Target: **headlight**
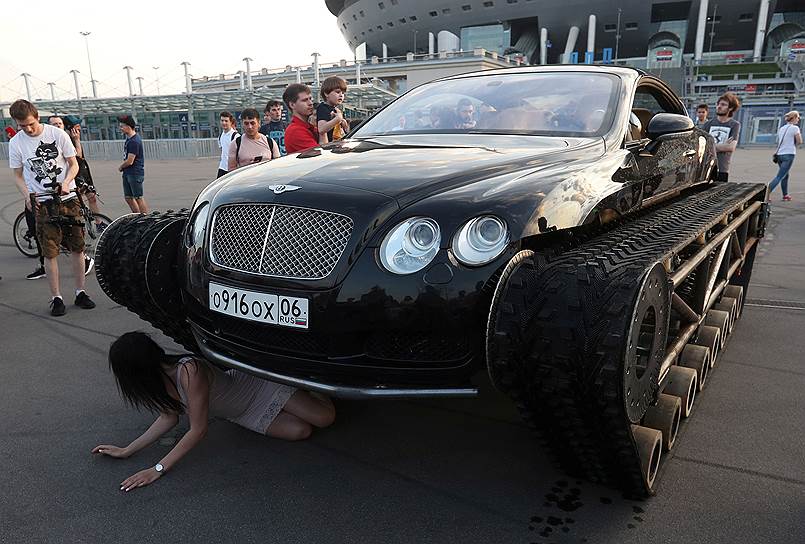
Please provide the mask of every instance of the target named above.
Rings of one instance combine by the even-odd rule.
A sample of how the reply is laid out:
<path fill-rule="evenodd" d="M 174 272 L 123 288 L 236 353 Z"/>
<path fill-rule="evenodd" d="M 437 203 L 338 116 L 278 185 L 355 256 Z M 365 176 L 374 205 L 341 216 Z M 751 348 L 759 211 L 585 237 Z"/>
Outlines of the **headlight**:
<path fill-rule="evenodd" d="M 197 209 L 191 219 L 190 227 L 188 228 L 185 243 L 188 248 L 195 247 L 199 247 L 203 245 L 206 226 L 209 210 L 209 203 L 204 203 Z"/>
<path fill-rule="evenodd" d="M 504 221 L 494 216 L 481 216 L 468 221 L 458 232 L 455 236 L 452 245 L 452 249 L 458 260 L 465 264 L 475 266 L 485 264 L 496 258 L 505 248 L 508 244 L 509 238 L 507 226 Z"/>
<path fill-rule="evenodd" d="M 439 225 L 430 218 L 417 217 L 406 220 L 394 228 L 386 237 L 381 245 L 380 252 L 380 260 L 386 269 L 396 274 L 409 274 L 420 270 L 429 264 L 439 251 L 441 239 Z"/>

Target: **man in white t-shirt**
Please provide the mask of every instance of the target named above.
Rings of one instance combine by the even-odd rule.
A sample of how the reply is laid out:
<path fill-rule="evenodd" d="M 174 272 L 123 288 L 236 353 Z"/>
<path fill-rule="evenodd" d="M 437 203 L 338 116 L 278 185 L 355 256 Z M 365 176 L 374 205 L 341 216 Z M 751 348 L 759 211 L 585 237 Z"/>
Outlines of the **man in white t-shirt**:
<path fill-rule="evenodd" d="M 17 100 L 9 108 L 10 115 L 17 123 L 20 130 L 9 143 L 9 165 L 14 171 L 16 185 L 25 201 L 26 208 L 36 212 L 36 232 L 45 261 L 45 267 L 52 297 L 51 302 L 51 316 L 63 316 L 66 310 L 60 291 L 58 263 L 57 259 L 62 245 L 71 252 L 76 289 L 75 305 L 87 310 L 96 307 L 84 290 L 84 242 L 81 209 L 75 194 L 75 177 L 79 170 L 74 146 L 66 132 L 53 126 L 40 123 L 38 111 L 33 104 L 25 100 Z M 42 193 L 55 192 L 61 196 L 57 198 Z M 33 193 L 39 194 L 35 199 L 30 198 Z"/>
<path fill-rule="evenodd" d="M 217 178 L 227 174 L 229 170 L 229 149 L 232 142 L 238 135 L 236 128 L 236 121 L 234 115 L 228 111 L 225 111 L 220 114 L 220 124 L 222 132 L 218 139 L 219 147 L 221 150 L 221 154 Z"/>

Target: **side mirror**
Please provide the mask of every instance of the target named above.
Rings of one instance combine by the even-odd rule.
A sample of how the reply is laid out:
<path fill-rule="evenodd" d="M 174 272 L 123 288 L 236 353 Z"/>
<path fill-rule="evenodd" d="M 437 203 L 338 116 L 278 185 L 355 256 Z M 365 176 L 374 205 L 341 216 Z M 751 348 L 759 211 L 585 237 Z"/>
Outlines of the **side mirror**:
<path fill-rule="evenodd" d="M 686 115 L 667 113 L 658 113 L 651 118 L 646 131 L 648 139 L 655 140 L 661 136 L 692 131 L 694 127 L 693 121 Z"/>

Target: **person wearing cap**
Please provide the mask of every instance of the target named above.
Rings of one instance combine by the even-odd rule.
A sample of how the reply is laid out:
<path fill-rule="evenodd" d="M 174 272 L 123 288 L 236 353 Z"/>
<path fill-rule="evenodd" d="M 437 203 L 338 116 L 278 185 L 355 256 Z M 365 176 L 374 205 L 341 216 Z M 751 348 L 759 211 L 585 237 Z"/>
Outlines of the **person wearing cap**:
<path fill-rule="evenodd" d="M 147 213 L 148 211 L 143 189 L 144 179 L 144 153 L 142 140 L 136 132 L 136 121 L 129 115 L 118 117 L 120 129 L 126 137 L 126 141 L 124 145 L 124 162 L 119 166 L 119 170 L 122 174 L 123 190 L 126 202 L 133 213 Z"/>

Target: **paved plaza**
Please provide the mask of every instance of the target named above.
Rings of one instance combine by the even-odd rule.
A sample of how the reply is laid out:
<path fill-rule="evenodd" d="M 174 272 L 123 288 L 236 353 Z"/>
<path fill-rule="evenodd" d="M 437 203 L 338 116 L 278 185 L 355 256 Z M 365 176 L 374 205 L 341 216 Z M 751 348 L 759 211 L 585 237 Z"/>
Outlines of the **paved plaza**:
<path fill-rule="evenodd" d="M 483 384 L 481 398 L 461 400 L 337 402 L 337 423 L 303 442 L 291 443 L 265 438 L 224 421 L 214 421 L 204 442 L 154 485 L 127 493 L 118 491 L 121 480 L 159 460 L 187 427 L 185 422 L 160 442 L 124 461 L 92 456 L 89 451 L 100 442 L 124 446 L 151 425 L 152 415 L 133 411 L 121 401 L 105 357 L 109 345 L 120 333 L 137 329 L 152 331 L 162 344 L 175 352 L 180 349 L 101 292 L 92 274 L 86 285 L 99 306 L 90 312 L 73 307 L 68 261 L 62 257 L 62 286 L 69 313 L 60 319 L 49 316 L 47 280 L 25 281 L 37 261 L 23 257 L 13 245 L 11 224 L 23 205 L 6 164 L 0 172 L 0 477 L 0 543 L 47 542 L 126 542 L 433 543 L 766 543 L 801 542 L 805 529 L 805 355 L 805 154 L 792 168 L 792 202 L 783 203 L 776 193 L 767 237 L 762 241 L 744 314 L 666 464 L 657 497 L 644 502 L 627 501 L 611 490 L 566 478 L 554 469 L 507 399 Z M 187 208 L 216 172 L 217 160 L 147 161 L 145 195 L 153 210 Z M 770 149 L 737 150 L 730 177 L 738 181 L 768 182 L 775 172 Z M 126 212 L 116 161 L 91 163 L 106 214 L 115 217 Z M 582 506 L 565 512 L 558 505 L 569 494 Z"/>

